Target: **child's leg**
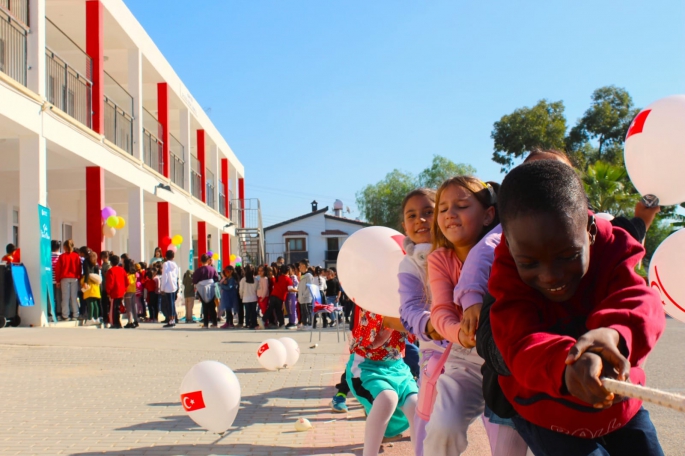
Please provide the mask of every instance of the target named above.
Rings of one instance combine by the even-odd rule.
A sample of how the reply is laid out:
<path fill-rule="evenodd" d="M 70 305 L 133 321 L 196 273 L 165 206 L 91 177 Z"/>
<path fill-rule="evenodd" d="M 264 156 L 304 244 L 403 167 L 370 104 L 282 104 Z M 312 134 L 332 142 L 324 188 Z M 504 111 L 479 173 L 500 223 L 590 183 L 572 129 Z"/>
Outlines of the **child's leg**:
<path fill-rule="evenodd" d="M 663 456 L 663 451 L 659 443 L 656 430 L 649 416 L 649 412 L 642 407 L 635 416 L 623 427 L 605 436 L 606 447 L 610 454 L 637 454 L 649 456 Z"/>
<path fill-rule="evenodd" d="M 453 347 L 452 351 L 445 366 L 445 373 L 440 376 L 436 385 L 437 391 L 436 401 L 429 422 L 426 427 L 426 437 L 424 441 L 424 454 L 434 456 L 460 455 L 465 451 L 468 444 L 467 437 L 467 430 L 469 426 L 484 410 L 484 400 L 482 394 L 482 375 L 479 371 L 483 360 L 469 350 Z"/>
<path fill-rule="evenodd" d="M 398 404 L 398 396 L 396 392 L 391 390 L 386 390 L 379 393 L 375 398 L 370 412 L 366 421 L 364 444 L 363 456 L 378 456 L 383 437 L 389 422 Z"/>
<path fill-rule="evenodd" d="M 418 394 L 414 394 L 408 397 L 407 397 L 404 404 L 401 408 L 402 411 L 405 415 L 409 423 L 410 429 L 411 442 L 415 453 L 417 444 L 416 439 L 415 416 L 415 412 L 417 404 Z"/>
<path fill-rule="evenodd" d="M 488 432 L 488 437 L 492 443 L 494 436 L 494 444 L 493 456 L 526 456 L 528 448 L 526 443 L 515 429 L 509 426 L 490 423 L 489 426 L 496 427 Z"/>

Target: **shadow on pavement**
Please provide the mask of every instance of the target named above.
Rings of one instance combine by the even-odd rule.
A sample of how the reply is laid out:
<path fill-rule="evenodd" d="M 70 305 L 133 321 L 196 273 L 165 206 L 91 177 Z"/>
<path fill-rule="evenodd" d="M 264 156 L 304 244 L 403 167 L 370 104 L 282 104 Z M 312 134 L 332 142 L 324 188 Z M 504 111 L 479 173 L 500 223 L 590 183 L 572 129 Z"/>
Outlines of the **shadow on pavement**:
<path fill-rule="evenodd" d="M 108 455 L 140 455 L 152 451 L 156 455 L 184 455 L 188 454 L 195 455 L 229 455 L 233 456 L 242 455 L 270 455 L 274 454 L 287 456 L 344 454 L 351 455 L 361 455 L 362 445 L 352 445 L 332 446 L 328 448 L 293 448 L 275 445 L 261 445 L 239 444 L 229 445 L 211 444 L 205 445 L 199 444 L 197 445 L 156 445 L 152 447 L 142 447 L 127 449 L 114 449 L 110 451 L 102 451 L 71 453 L 75 456 Z"/>

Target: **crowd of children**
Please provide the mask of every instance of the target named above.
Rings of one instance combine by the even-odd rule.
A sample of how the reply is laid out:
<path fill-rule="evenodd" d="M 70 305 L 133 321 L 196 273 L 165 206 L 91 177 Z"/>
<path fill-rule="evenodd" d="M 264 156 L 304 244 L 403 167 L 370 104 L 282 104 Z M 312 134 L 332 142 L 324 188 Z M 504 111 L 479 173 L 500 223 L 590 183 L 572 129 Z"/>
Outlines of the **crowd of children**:
<path fill-rule="evenodd" d="M 346 378 L 331 406 L 338 411 L 347 389 L 355 395 L 368 413 L 364 442 L 364 455 L 378 455 L 382 440 L 409 430 L 416 455 L 459 455 L 467 449 L 467 429 L 478 417 L 483 420 L 493 456 L 663 454 L 654 427 L 639 400 L 613 396 L 602 385 L 602 376 L 644 384 L 642 364 L 664 330 L 664 315 L 658 295 L 635 270 L 645 253 L 641 243 L 658 209 L 637 204 L 635 218 L 618 217 L 612 223 L 594 217 L 580 180 L 565 155 L 556 151 L 534 151 L 523 164 L 511 171 L 500 185 L 464 176 L 451 177 L 437 189 L 417 189 L 408 194 L 401 205 L 406 255 L 399 269 L 400 320 L 360 310 L 353 332 Z M 415 338 L 421 349 L 420 374 L 416 380 L 401 358 Z"/>

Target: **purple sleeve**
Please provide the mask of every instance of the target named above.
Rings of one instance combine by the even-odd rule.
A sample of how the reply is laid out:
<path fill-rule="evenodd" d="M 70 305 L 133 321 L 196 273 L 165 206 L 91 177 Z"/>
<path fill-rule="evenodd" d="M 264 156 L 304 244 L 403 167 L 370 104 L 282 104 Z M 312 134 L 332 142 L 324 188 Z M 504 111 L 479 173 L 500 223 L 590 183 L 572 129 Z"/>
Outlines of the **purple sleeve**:
<path fill-rule="evenodd" d="M 487 291 L 487 285 L 494 257 L 494 251 L 496 246 L 500 243 L 502 231 L 500 224 L 491 231 L 470 251 L 462 268 L 460 277 L 458 282 L 454 289 L 454 302 L 462 306 L 464 310 L 476 304 L 483 302 L 483 297 Z"/>
<path fill-rule="evenodd" d="M 430 307 L 426 300 L 426 294 L 424 285 L 420 278 L 413 274 L 402 272 L 398 274 L 399 283 L 400 305 L 400 319 L 403 325 L 410 333 L 415 335 L 422 341 L 432 341 L 425 334 L 426 325 L 430 317 Z"/>

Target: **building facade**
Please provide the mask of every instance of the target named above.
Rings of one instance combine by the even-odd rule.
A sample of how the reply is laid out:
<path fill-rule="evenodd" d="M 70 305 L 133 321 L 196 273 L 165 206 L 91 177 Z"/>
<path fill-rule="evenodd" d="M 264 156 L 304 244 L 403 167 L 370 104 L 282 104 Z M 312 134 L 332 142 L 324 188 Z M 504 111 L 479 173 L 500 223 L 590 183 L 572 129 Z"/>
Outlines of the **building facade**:
<path fill-rule="evenodd" d="M 31 282 L 37 306 L 22 308 L 22 325 L 46 325 L 47 296 L 43 290 L 40 239 L 47 236 L 47 223 L 39 224 L 39 219 L 49 213 L 49 237 L 59 240 L 72 239 L 77 246 L 86 245 L 95 251 L 110 250 L 147 262 L 166 237 L 178 234 L 185 238 L 175 257 L 183 271 L 191 266 L 194 258 L 211 249 L 221 255 L 226 265 L 236 228 L 240 228 L 245 216 L 231 216 L 232 199 L 240 207 L 244 201 L 244 168 L 233 151 L 122 0 L 0 0 L 0 223 L 0 240 L 18 245 Z M 112 238 L 104 238 L 101 210 L 109 205 L 127 222 Z"/>
<path fill-rule="evenodd" d="M 266 259 L 268 263 L 275 262 L 278 257 L 282 256 L 287 264 L 295 263 L 303 259 L 308 259 L 311 265 L 329 267 L 336 266 L 339 250 L 347 238 L 355 232 L 371 224 L 343 217 L 342 212 L 342 205 L 336 201 L 333 213 L 328 213 L 329 207 L 318 209 L 316 202 L 312 202 L 312 211 L 308 213 L 268 227 L 264 228 Z"/>

